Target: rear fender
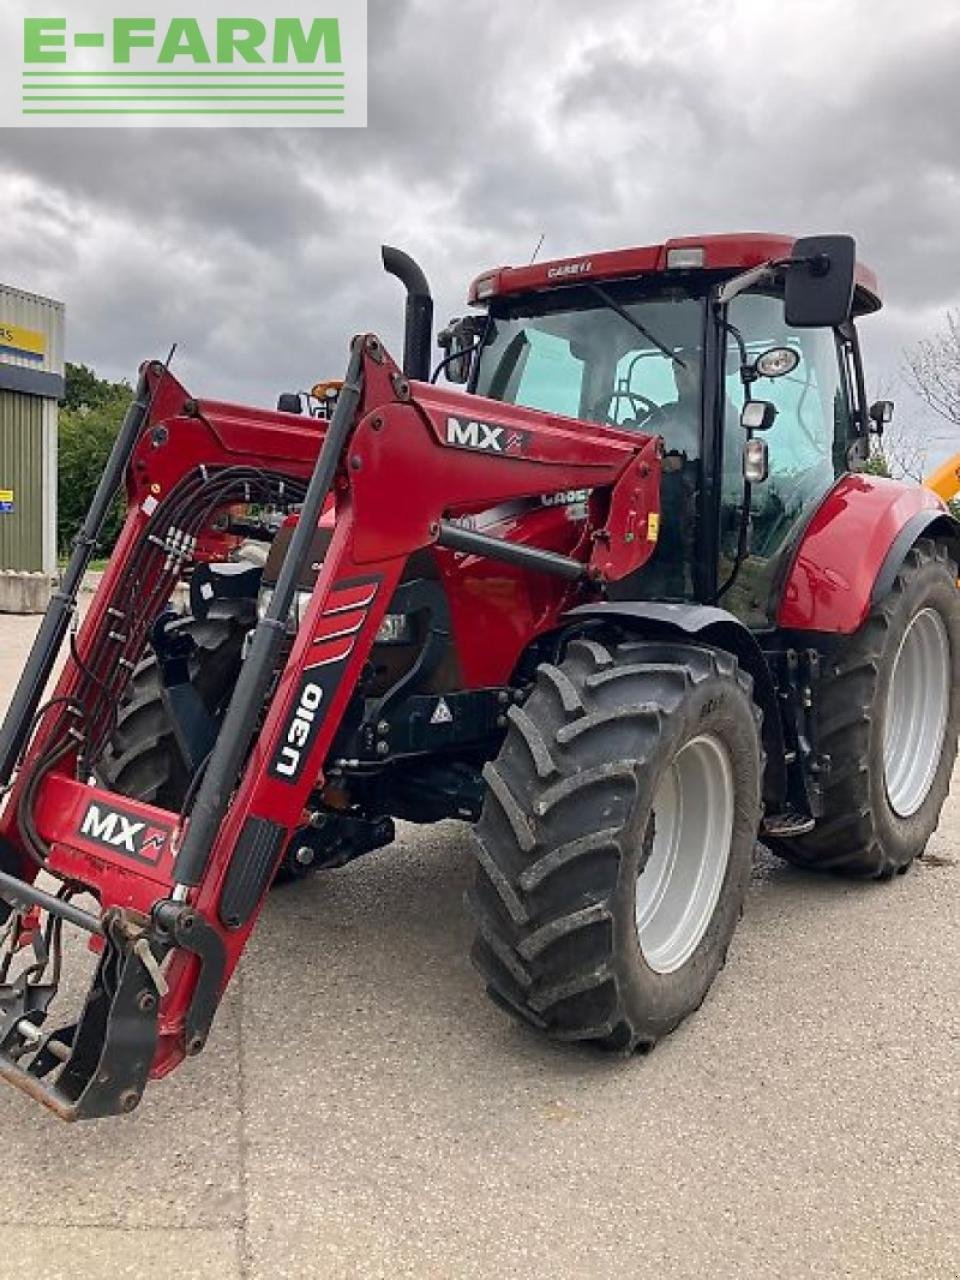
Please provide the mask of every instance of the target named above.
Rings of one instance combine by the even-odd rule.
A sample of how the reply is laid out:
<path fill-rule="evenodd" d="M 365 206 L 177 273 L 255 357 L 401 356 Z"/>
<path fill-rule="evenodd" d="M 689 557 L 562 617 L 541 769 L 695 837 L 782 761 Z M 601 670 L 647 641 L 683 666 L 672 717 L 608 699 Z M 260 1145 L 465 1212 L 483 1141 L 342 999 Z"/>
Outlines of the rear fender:
<path fill-rule="evenodd" d="M 894 541 L 874 584 L 870 605 L 876 605 L 889 594 L 910 550 L 921 537 L 933 538 L 948 545 L 955 563 L 960 563 L 960 521 L 948 513 L 924 510 L 911 519 Z"/>
<path fill-rule="evenodd" d="M 863 474 L 845 475 L 827 495 L 802 534 L 788 569 L 778 611 L 778 627 L 787 630 L 850 636 L 862 626 L 872 606 L 889 592 L 910 549 L 923 535 L 937 534 L 960 547 L 960 527 L 938 496 L 922 486 Z"/>
<path fill-rule="evenodd" d="M 776 687 L 765 657 L 754 635 L 732 613 L 717 607 L 695 604 L 621 601 L 596 603 L 575 608 L 565 615 L 565 622 L 572 623 L 596 621 L 612 625 L 644 639 L 658 640 L 670 637 L 692 640 L 732 653 L 753 679 L 754 699 L 763 714 L 763 745 L 766 756 L 764 779 L 764 799 L 767 810 L 775 812 L 783 807 L 787 793 L 786 751 Z"/>

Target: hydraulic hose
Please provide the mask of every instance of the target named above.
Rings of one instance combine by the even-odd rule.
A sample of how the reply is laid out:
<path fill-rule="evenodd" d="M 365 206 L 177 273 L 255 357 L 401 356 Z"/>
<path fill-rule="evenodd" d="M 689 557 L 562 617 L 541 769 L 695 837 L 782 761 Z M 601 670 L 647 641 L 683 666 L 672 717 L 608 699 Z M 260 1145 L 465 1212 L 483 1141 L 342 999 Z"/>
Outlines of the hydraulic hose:
<path fill-rule="evenodd" d="M 312 551 L 316 529 L 334 481 L 340 458 L 355 422 L 362 391 L 363 338 L 355 340 L 347 375 L 329 428 L 324 439 L 295 530 L 282 565 L 275 591 L 265 617 L 259 622 L 203 778 L 176 865 L 178 888 L 196 887 L 201 881 L 258 723 L 286 633 L 287 622 L 296 591 Z"/>
<path fill-rule="evenodd" d="M 59 588 L 52 597 L 33 645 L 26 665 L 0 731 L 0 788 L 9 782 L 29 732 L 67 630 L 81 584 L 107 517 L 113 498 L 121 483 L 128 463 L 144 426 L 151 404 L 149 385 L 144 371 L 140 377 L 134 399 L 127 412 L 111 452 Z"/>

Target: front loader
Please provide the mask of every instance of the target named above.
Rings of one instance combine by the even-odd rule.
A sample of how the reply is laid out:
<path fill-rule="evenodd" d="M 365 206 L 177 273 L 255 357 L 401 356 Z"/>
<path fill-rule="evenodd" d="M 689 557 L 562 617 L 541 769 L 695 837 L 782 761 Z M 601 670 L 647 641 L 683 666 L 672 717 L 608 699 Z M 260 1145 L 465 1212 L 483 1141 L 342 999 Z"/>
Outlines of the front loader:
<path fill-rule="evenodd" d="M 47 612 L 0 735 L 0 1076 L 69 1121 L 131 1112 L 154 1080 L 205 1048 L 220 1000 L 273 882 L 342 866 L 392 841 L 395 822 L 458 818 L 477 824 L 474 959 L 497 1003 L 550 1035 L 626 1052 L 650 1047 L 700 1005 L 725 958 L 742 905 L 757 836 L 795 864 L 882 880 L 908 869 L 936 827 L 957 749 L 960 634 L 954 521 L 930 491 L 862 474 L 871 426 L 854 320 L 880 306 L 876 284 L 845 238 L 707 237 L 484 275 L 473 288 L 476 313 L 443 331 L 441 366 L 430 380 L 432 309 L 424 274 L 402 253 L 385 251 L 385 264 L 409 290 L 403 368 L 372 334 L 355 338 L 343 384 L 325 384 L 322 413 L 304 414 L 299 397 L 284 397 L 277 413 L 192 398 L 166 365 L 147 363 L 68 568 Z M 101 585 L 78 627 L 77 594 L 115 492 L 124 484 L 129 514 Z M 97 967 L 85 1002 L 70 1014 L 59 1012 L 65 928 L 86 933 Z M 186 612 L 170 606 L 179 583 L 190 588 Z"/>

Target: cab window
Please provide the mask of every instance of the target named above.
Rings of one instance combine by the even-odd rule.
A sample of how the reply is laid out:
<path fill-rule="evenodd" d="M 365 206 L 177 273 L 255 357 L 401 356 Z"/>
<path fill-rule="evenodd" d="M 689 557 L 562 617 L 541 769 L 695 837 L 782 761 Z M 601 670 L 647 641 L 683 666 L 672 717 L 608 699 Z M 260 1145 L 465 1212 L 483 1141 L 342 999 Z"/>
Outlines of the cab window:
<path fill-rule="evenodd" d="M 772 347 L 791 347 L 800 359 L 794 373 L 775 379 L 761 378 L 752 384 L 751 398 L 770 402 L 778 409 L 774 426 L 764 434 L 769 447 L 770 473 L 767 482 L 752 489 L 750 517 L 750 553 L 725 604 L 754 626 L 770 620 L 769 596 L 780 555 L 790 548 L 798 524 L 805 520 L 846 468 L 847 451 L 853 428 L 847 379 L 837 334 L 831 329 L 792 330 L 786 326 L 782 299 L 771 295 L 745 294 L 732 302 L 727 320 L 740 334 L 750 362 Z M 721 583 L 733 568 L 739 536 L 743 496 L 742 451 L 746 435 L 739 422 L 745 396 L 740 376 L 740 344 L 730 334 L 726 354 L 721 533 Z"/>
<path fill-rule="evenodd" d="M 478 364 L 475 389 L 479 396 L 664 438 L 666 453 L 662 485 L 660 537 L 653 557 L 639 574 L 614 589 L 657 599 L 686 599 L 693 595 L 693 571 L 699 506 L 702 402 L 701 379 L 705 300 L 683 287 L 657 280 L 655 289 L 640 282 L 610 283 L 601 294 L 587 286 L 566 288 L 498 304 L 492 314 Z"/>

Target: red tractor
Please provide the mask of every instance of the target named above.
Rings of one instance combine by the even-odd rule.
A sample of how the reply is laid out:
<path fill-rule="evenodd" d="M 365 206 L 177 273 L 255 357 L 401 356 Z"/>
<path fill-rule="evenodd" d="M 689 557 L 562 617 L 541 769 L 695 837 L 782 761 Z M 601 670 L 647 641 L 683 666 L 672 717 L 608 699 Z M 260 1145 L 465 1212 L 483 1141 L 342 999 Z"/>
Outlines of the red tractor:
<path fill-rule="evenodd" d="M 384 263 L 409 290 L 403 369 L 372 335 L 355 339 L 345 380 L 314 414 L 294 395 L 276 413 L 193 398 L 162 364 L 148 362 L 62 584 L 46 615 L 0 736 L 5 806 L 0 823 L 0 1076 L 70 1120 L 132 1111 L 148 1083 L 204 1049 L 220 999 L 273 881 L 339 866 L 392 841 L 395 819 L 424 823 L 455 817 L 477 823 L 474 959 L 497 1003 L 553 1036 L 625 1051 L 650 1047 L 700 1005 L 723 963 L 742 907 L 757 837 L 795 865 L 881 881 L 908 870 L 934 832 L 952 775 L 960 714 L 959 528 L 934 493 L 865 473 L 870 434 L 890 419 L 890 404 L 868 406 L 855 320 L 880 308 L 877 285 L 849 238 L 732 234 L 487 273 L 472 286 L 477 312 L 441 333 L 442 363 L 431 380 L 432 302 L 422 271 L 405 255 L 387 249 Z M 70 1017 L 53 1019 L 65 925 L 88 933 L 96 967 L 86 1002 Z M 125 480 L 128 516 L 104 579 L 79 629 L 73 628 L 79 586 L 114 494 Z M 44 691 L 69 632 L 65 669 L 51 694 Z M 189 612 L 169 606 L 180 583 L 189 584 Z"/>

